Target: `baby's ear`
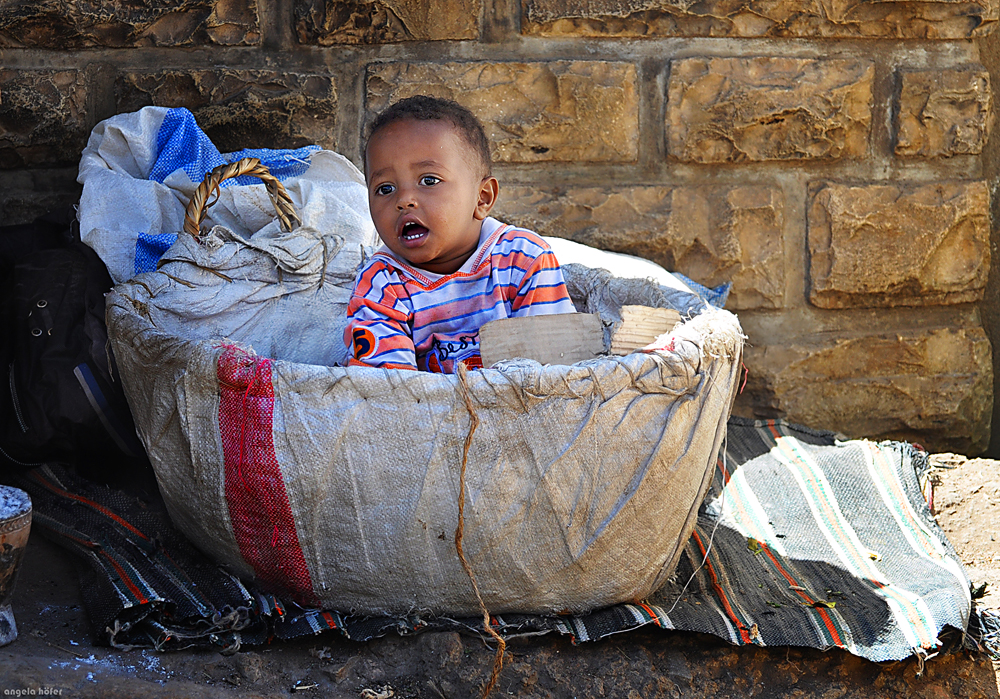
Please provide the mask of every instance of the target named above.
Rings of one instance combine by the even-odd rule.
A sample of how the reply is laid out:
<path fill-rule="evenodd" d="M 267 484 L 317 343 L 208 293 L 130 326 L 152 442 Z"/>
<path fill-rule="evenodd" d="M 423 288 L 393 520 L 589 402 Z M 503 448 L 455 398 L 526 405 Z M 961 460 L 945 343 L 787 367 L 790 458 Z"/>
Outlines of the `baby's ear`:
<path fill-rule="evenodd" d="M 492 176 L 487 176 L 481 181 L 477 205 L 474 214 L 474 218 L 478 220 L 482 220 L 486 218 L 493 207 L 496 203 L 499 191 L 499 184 L 497 179 Z"/>

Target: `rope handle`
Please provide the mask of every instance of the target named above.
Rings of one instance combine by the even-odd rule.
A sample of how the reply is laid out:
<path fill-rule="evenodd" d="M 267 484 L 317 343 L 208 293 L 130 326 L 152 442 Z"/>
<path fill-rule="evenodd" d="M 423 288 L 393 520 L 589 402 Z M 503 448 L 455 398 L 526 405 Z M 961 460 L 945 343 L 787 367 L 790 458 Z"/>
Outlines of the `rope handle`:
<path fill-rule="evenodd" d="M 209 206 L 208 199 L 213 194 L 218 197 L 220 190 L 220 183 L 225 180 L 243 175 L 257 176 L 264 184 L 269 197 L 274 206 L 283 231 L 290 232 L 295 227 L 301 224 L 301 219 L 282 183 L 270 173 L 267 167 L 256 158 L 244 158 L 232 163 L 219 166 L 208 173 L 193 195 L 186 209 L 183 230 L 197 240 L 201 239 L 200 225 Z"/>

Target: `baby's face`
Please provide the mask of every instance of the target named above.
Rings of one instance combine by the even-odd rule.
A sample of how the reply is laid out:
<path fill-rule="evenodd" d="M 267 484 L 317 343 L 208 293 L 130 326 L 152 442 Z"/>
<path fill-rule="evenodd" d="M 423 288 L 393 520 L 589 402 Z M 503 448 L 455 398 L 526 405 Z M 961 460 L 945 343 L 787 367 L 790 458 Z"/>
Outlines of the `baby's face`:
<path fill-rule="evenodd" d="M 446 120 L 404 120 L 389 125 L 376 133 L 369 142 L 366 154 L 366 176 L 371 214 L 380 238 L 392 252 L 419 268 L 438 274 L 449 274 L 458 270 L 478 247 L 481 223 L 492 207 L 496 195 L 495 178 L 482 178 L 470 147 L 455 128 Z M 484 185 L 493 192 L 484 194 Z"/>

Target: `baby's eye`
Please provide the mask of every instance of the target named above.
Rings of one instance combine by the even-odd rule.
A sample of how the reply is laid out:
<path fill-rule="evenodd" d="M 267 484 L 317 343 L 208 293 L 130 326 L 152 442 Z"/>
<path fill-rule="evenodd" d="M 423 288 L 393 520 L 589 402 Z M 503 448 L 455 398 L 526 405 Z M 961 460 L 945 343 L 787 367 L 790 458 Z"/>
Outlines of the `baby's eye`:
<path fill-rule="evenodd" d="M 394 191 L 395 187 L 390 184 L 381 184 L 376 187 L 374 191 L 375 191 L 376 195 L 386 195 L 390 194 Z"/>
<path fill-rule="evenodd" d="M 426 186 L 432 186 L 440 182 L 440 178 L 432 175 L 426 175 L 420 178 L 420 184 Z"/>

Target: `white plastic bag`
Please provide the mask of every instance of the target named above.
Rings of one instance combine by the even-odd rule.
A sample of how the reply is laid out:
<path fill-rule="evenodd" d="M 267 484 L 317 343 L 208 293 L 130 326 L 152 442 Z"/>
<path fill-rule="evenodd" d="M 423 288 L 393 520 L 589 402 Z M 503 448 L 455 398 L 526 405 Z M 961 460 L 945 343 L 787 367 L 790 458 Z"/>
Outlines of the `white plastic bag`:
<path fill-rule="evenodd" d="M 377 239 L 369 214 L 363 176 L 351 162 L 339 154 L 312 146 L 291 150 L 252 149 L 222 155 L 197 125 L 189 110 L 146 107 L 136 112 L 117 115 L 96 125 L 81 158 L 78 180 L 83 186 L 79 213 L 82 240 L 98 252 L 116 284 L 131 278 L 136 274 L 155 270 L 159 258 L 175 243 L 183 225 L 185 208 L 198 185 L 214 167 L 246 157 L 257 157 L 284 186 L 303 219 L 300 234 L 332 239 L 330 247 L 344 250 L 336 270 L 352 275 L 362 245 L 373 245 Z M 256 235 L 275 236 L 279 226 L 263 185 L 250 176 L 223 182 L 218 200 L 209 210 L 203 224 L 209 228 L 219 224 L 247 241 Z"/>

